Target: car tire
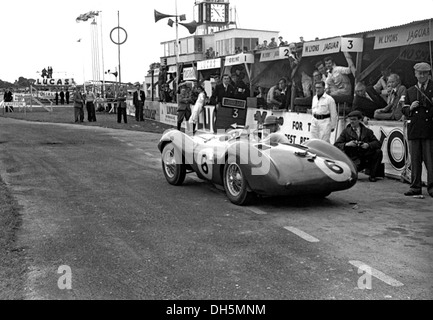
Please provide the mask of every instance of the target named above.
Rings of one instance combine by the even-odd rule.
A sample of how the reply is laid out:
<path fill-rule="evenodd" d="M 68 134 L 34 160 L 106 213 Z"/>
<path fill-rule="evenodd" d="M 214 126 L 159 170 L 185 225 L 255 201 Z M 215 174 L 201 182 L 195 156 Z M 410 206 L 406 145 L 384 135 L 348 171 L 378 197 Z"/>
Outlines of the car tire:
<path fill-rule="evenodd" d="M 231 202 L 237 205 L 245 205 L 249 203 L 253 198 L 253 194 L 248 191 L 248 184 L 238 162 L 234 160 L 230 161 L 230 159 L 226 164 L 224 168 L 224 172 L 223 179 L 225 191 L 227 196 Z"/>
<path fill-rule="evenodd" d="M 184 182 L 186 175 L 186 167 L 183 163 L 181 154 L 178 154 L 179 152 L 172 143 L 169 143 L 164 146 L 162 153 L 162 167 L 164 175 L 169 184 L 178 186 Z"/>

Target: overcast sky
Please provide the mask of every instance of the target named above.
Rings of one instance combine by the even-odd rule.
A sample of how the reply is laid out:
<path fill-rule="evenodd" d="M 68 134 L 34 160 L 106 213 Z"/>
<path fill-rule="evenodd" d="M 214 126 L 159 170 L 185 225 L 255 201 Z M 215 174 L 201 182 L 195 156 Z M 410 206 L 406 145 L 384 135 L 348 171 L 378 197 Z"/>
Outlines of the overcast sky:
<path fill-rule="evenodd" d="M 120 11 L 120 25 L 128 32 L 128 39 L 121 47 L 121 70 L 122 82 L 143 82 L 150 64 L 159 61 L 162 54 L 160 42 L 175 39 L 175 28 L 170 28 L 167 24 L 167 19 L 154 23 L 154 9 L 166 14 L 174 14 L 176 0 L 160 0 L 156 1 L 140 0 L 75 0 L 71 1 L 57 0 L 17 0 L 15 1 L 2 1 L 1 7 L 0 28 L 2 32 L 2 43 L 0 51 L 0 80 L 14 82 L 18 77 L 37 78 L 44 67 L 52 66 L 54 71 L 53 78 L 74 78 L 79 83 L 90 79 L 92 74 L 91 55 L 91 34 L 90 21 L 77 23 L 75 19 L 81 14 L 90 11 L 101 10 L 102 14 L 98 21 L 99 46 L 104 52 L 104 70 L 113 69 L 118 65 L 117 46 L 110 41 L 110 30 L 117 26 L 117 12 Z M 231 6 L 236 8 L 239 28 L 279 31 L 284 40 L 297 42 L 302 35 L 306 41 L 312 40 L 316 37 L 324 38 L 394 26 L 433 17 L 433 0 L 417 0 L 412 2 L 399 0 L 365 0 L 359 1 L 337 0 L 310 0 L 306 1 L 280 0 L 230 0 Z M 193 20 L 194 0 L 178 0 L 178 14 L 186 14 L 188 22 Z M 189 36 L 188 31 L 180 25 L 179 30 L 179 38 Z M 104 80 L 115 80 L 114 76 L 106 75 Z M 103 45 L 101 43 L 101 21 Z"/>

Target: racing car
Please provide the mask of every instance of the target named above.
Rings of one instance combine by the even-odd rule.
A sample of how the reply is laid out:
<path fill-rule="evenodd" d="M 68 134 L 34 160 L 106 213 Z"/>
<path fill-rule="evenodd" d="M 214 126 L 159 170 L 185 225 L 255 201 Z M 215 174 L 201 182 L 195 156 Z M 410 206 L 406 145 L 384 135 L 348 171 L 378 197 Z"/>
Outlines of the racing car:
<path fill-rule="evenodd" d="M 300 144 L 270 144 L 262 142 L 260 132 L 242 128 L 220 133 L 204 133 L 191 136 L 175 129 L 171 129 L 165 132 L 158 143 L 158 148 L 161 152 L 163 173 L 168 183 L 177 186 L 182 185 L 187 173 L 195 173 L 201 179 L 223 186 L 228 199 L 236 205 L 248 205 L 255 195 L 266 196 L 285 196 L 308 195 L 326 197 L 333 192 L 351 188 L 357 182 L 357 171 L 353 163 L 342 151 L 330 144 L 321 140 L 312 139 Z"/>

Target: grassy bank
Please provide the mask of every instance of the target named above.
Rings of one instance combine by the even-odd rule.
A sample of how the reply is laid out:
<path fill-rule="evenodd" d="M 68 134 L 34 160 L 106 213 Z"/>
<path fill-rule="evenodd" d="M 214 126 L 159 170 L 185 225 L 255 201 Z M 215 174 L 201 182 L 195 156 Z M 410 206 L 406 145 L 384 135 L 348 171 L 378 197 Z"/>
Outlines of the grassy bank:
<path fill-rule="evenodd" d="M 87 113 L 85 109 L 85 121 L 79 125 L 92 126 L 96 126 L 108 128 L 128 130 L 158 133 L 163 133 L 166 129 L 173 128 L 172 126 L 151 120 L 147 120 L 143 122 L 137 122 L 134 117 L 128 116 L 128 123 L 117 123 L 117 114 L 102 112 L 97 112 L 96 114 L 97 122 L 87 122 Z M 6 113 L 2 110 L 0 112 L 1 117 L 18 119 L 31 121 L 55 123 L 74 123 L 74 109 L 72 105 L 65 107 L 53 107 L 53 112 L 49 112 L 41 107 L 34 107 L 30 110 L 10 112 Z"/>

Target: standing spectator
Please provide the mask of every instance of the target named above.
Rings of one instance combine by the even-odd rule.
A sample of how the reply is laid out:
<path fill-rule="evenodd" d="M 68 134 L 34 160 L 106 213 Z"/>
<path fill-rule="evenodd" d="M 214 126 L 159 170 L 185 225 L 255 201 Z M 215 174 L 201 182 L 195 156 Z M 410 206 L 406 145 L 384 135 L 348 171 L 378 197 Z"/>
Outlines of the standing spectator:
<path fill-rule="evenodd" d="M 74 112 L 75 122 L 83 122 L 84 118 L 84 98 L 80 90 L 76 85 L 75 87 L 72 87 L 75 89 L 73 98 L 74 104 Z"/>
<path fill-rule="evenodd" d="M 279 46 L 284 46 L 285 44 L 284 40 L 283 42 L 283 37 L 281 36 L 279 36 L 278 40 L 279 38 Z"/>
<path fill-rule="evenodd" d="M 250 96 L 250 89 L 240 77 L 237 73 L 233 73 L 231 77 L 233 82 L 234 90 L 234 96 L 232 96 L 236 99 L 245 100 Z"/>
<path fill-rule="evenodd" d="M 348 116 L 350 123 L 342 132 L 336 141 L 334 145 L 343 151 L 349 156 L 356 166 L 358 172 L 368 168 L 369 172 L 369 181 L 376 182 L 378 176 L 383 176 L 382 168 L 381 164 L 383 156 L 380 143 L 374 134 L 372 130 L 364 126 L 361 122 L 363 116 L 360 111 L 352 111 Z"/>
<path fill-rule="evenodd" d="M 291 89 L 286 78 L 281 78 L 278 83 L 280 95 L 281 103 L 280 109 L 284 109 L 286 110 L 290 109 L 291 97 Z"/>
<path fill-rule="evenodd" d="M 331 133 L 335 130 L 337 124 L 338 118 L 335 101 L 332 97 L 325 93 L 325 84 L 322 82 L 316 82 L 315 85 L 316 94 L 313 98 L 312 106 L 312 110 L 313 118 L 311 128 L 311 137 L 314 139 L 320 139 L 330 143 L 330 137 Z"/>
<path fill-rule="evenodd" d="M 271 41 L 268 46 L 268 48 L 274 48 L 278 47 L 278 45 L 276 41 L 275 42 L 275 37 L 273 37 L 272 36 Z"/>
<path fill-rule="evenodd" d="M 127 123 L 126 102 L 126 93 L 123 86 L 120 86 L 119 91 L 117 95 L 117 106 L 118 104 L 117 111 L 117 122 L 120 123 L 122 122 L 122 116 L 125 124 Z"/>
<path fill-rule="evenodd" d="M 406 196 L 422 195 L 422 163 L 424 162 L 427 172 L 427 186 L 428 194 L 433 198 L 433 84 L 430 79 L 431 67 L 428 63 L 421 62 L 414 65 L 415 75 L 418 83 L 408 89 L 403 109 L 403 113 L 407 119 L 407 128 L 411 161 L 411 185 L 409 191 L 403 194 Z"/>
<path fill-rule="evenodd" d="M 261 49 L 268 49 L 268 44 L 267 40 L 264 40 L 262 46 L 261 44 Z"/>
<path fill-rule="evenodd" d="M 311 77 L 303 70 L 301 73 L 301 80 L 303 95 L 306 98 L 308 98 L 312 96 L 313 90 L 313 78 Z"/>
<path fill-rule="evenodd" d="M 60 93 L 60 104 L 63 105 L 64 105 L 65 101 L 65 95 L 63 89 Z"/>
<path fill-rule="evenodd" d="M 68 89 L 66 89 L 65 95 L 66 101 L 67 106 L 69 104 L 70 94 Z"/>
<path fill-rule="evenodd" d="M 356 110 L 361 112 L 365 117 L 372 119 L 374 116 L 376 110 L 386 107 L 386 103 L 378 93 L 371 87 L 366 87 L 364 83 L 360 82 L 355 85 L 355 95 L 353 101 L 352 111 Z"/>
<path fill-rule="evenodd" d="M 42 78 L 48 77 L 47 76 L 47 70 L 44 68 L 43 67 L 41 74 Z"/>
<path fill-rule="evenodd" d="M 92 90 L 88 89 L 87 92 L 85 99 L 86 103 L 86 107 L 88 115 L 88 121 L 91 122 L 96 122 L 96 118 L 95 101 L 96 98 L 94 93 Z"/>
<path fill-rule="evenodd" d="M 318 61 L 315 65 L 316 69 L 318 70 L 321 75 L 321 77 L 320 81 L 323 81 L 325 84 L 325 85 L 326 87 L 326 82 L 327 76 L 328 78 L 328 73 L 325 67 L 325 65 L 323 61 Z M 316 79 L 315 82 L 317 82 Z"/>
<path fill-rule="evenodd" d="M 352 87 L 349 76 L 347 75 L 352 74 L 353 69 L 355 68 L 351 59 L 348 59 L 349 65 L 348 67 L 336 66 L 335 62 L 334 62 L 332 57 L 329 56 L 324 59 L 325 65 L 328 71 L 328 76 L 326 81 L 327 85 L 327 93 L 334 98 L 339 97 L 352 96 Z"/>
<path fill-rule="evenodd" d="M 196 90 L 197 90 L 198 94 L 198 97 L 192 109 L 192 112 L 190 120 L 193 126 L 193 133 L 195 133 L 197 128 L 197 124 L 199 123 L 199 116 L 202 111 L 204 106 L 206 102 L 206 93 L 203 87 L 202 86 L 198 86 Z"/>
<path fill-rule="evenodd" d="M 216 111 L 222 105 L 223 99 L 223 98 L 227 97 L 228 98 L 233 98 L 235 93 L 235 89 L 233 85 L 229 82 L 231 82 L 230 76 L 228 74 L 224 74 L 222 79 L 222 83 L 216 85 L 215 90 L 214 90 L 212 95 L 211 100 L 215 101 L 216 107 Z"/>
<path fill-rule="evenodd" d="M 403 104 L 404 102 L 404 98 L 406 95 L 406 88 L 403 84 L 402 86 L 400 78 L 397 74 L 391 74 L 388 78 L 388 86 L 390 90 L 386 107 L 378 109 L 374 112 L 374 118 L 380 120 L 393 120 L 400 121 L 403 115 L 402 110 L 402 106 L 400 102 L 403 97 Z"/>
<path fill-rule="evenodd" d="M 136 90 L 133 94 L 133 104 L 135 108 L 135 115 L 136 121 L 144 121 L 144 110 L 145 98 L 145 94 L 143 90 L 141 90 L 141 85 L 138 83 L 136 83 Z"/>
<path fill-rule="evenodd" d="M 51 66 L 49 66 L 47 72 L 47 78 L 51 78 L 50 79 L 52 78 L 53 70 Z"/>
<path fill-rule="evenodd" d="M 373 87 L 374 89 L 386 99 L 388 96 L 387 88 L 388 78 L 389 77 L 391 73 L 391 69 L 388 65 L 384 64 L 381 64 L 380 68 L 381 74 L 381 76 L 377 82 Z"/>
<path fill-rule="evenodd" d="M 59 99 L 59 95 L 57 91 L 55 93 L 55 104 L 58 105 Z"/>
<path fill-rule="evenodd" d="M 114 95 L 110 87 L 107 90 L 106 96 L 107 104 L 107 110 L 105 111 L 110 112 L 111 110 L 112 104 L 114 101 Z"/>
<path fill-rule="evenodd" d="M 178 104 L 177 117 L 177 130 L 179 130 L 180 132 L 182 122 L 186 119 L 186 132 L 190 132 L 189 124 L 189 120 L 191 116 L 191 95 L 189 90 L 185 84 L 180 84 L 180 92 L 178 95 L 177 100 Z"/>
<path fill-rule="evenodd" d="M 4 102 L 12 102 L 13 100 L 13 94 L 11 88 L 8 88 L 5 92 L 3 98 Z M 12 106 L 8 107 L 5 106 L 5 112 L 9 112 L 9 111 L 13 112 L 14 110 Z"/>

